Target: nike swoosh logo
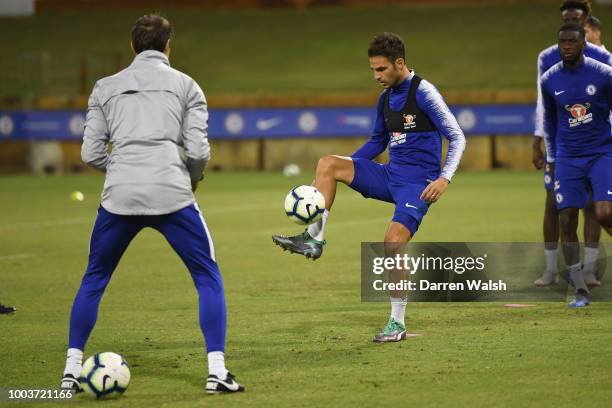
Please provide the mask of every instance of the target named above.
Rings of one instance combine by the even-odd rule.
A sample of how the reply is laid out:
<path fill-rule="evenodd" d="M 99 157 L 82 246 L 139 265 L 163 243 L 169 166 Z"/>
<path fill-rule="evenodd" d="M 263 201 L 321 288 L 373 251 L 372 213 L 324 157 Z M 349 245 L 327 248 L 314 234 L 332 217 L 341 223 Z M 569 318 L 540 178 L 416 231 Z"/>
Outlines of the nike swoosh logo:
<path fill-rule="evenodd" d="M 408 203 L 406 203 L 405 206 L 409 208 L 419 209 L 415 206 L 411 205 Z"/>
<path fill-rule="evenodd" d="M 105 391 L 106 391 L 107 387 L 106 386 L 107 379 L 108 380 L 112 378 L 108 375 L 104 375 L 103 380 L 102 390 Z"/>
<path fill-rule="evenodd" d="M 306 210 L 308 215 L 310 216 L 312 215 L 310 209 L 312 205 L 313 204 L 306 204 Z"/>
<path fill-rule="evenodd" d="M 229 389 L 229 390 L 236 391 L 240 388 L 239 387 L 238 383 L 235 382 L 229 383 L 219 379 L 209 379 L 208 382 L 213 383 L 219 383 L 223 385 Z"/>
<path fill-rule="evenodd" d="M 565 90 L 561 90 L 563 91 L 554 91 L 555 95 L 556 96 L 557 96 L 565 92 Z"/>
<path fill-rule="evenodd" d="M 612 191 L 608 190 L 607 193 L 608 195 L 612 195 Z"/>
<path fill-rule="evenodd" d="M 265 119 L 259 119 L 256 121 L 256 125 L 257 129 L 263 131 L 268 130 L 280 124 L 282 119 L 279 117 L 273 117 L 275 118 Z"/>

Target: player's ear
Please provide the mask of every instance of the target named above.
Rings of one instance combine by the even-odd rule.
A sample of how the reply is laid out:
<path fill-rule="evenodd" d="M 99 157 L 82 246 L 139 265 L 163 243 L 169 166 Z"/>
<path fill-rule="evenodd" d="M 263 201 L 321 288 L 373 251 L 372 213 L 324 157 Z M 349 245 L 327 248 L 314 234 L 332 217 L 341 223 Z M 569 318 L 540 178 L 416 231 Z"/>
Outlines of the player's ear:
<path fill-rule="evenodd" d="M 168 57 L 170 54 L 171 49 L 170 44 L 170 39 L 168 39 L 165 45 L 164 52 Z"/>
<path fill-rule="evenodd" d="M 134 48 L 133 43 L 134 42 L 130 41 L 130 47 L 134 53 L 135 55 L 136 53 L 136 52 Z"/>
<path fill-rule="evenodd" d="M 405 62 L 404 58 L 397 58 L 395 61 L 394 66 L 395 64 L 396 68 L 401 69 L 405 66 Z"/>

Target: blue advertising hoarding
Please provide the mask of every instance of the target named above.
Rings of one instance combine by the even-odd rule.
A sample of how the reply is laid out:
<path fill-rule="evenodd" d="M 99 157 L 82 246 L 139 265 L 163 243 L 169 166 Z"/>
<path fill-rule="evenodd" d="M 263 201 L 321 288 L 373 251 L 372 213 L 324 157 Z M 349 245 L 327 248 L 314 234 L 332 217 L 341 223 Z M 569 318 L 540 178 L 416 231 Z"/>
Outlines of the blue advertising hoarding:
<path fill-rule="evenodd" d="M 211 139 L 234 140 L 256 138 L 277 138 L 300 137 L 314 138 L 366 136 L 370 134 L 375 118 L 375 108 L 347 107 L 336 108 L 236 109 L 210 109 L 209 134 Z M 86 112 L 78 110 L 64 111 L 0 111 L 0 140 L 81 140 Z M 480 135 L 529 134 L 533 133 L 535 104 L 516 104 L 512 105 L 458 105 L 450 107 L 466 135 Z"/>

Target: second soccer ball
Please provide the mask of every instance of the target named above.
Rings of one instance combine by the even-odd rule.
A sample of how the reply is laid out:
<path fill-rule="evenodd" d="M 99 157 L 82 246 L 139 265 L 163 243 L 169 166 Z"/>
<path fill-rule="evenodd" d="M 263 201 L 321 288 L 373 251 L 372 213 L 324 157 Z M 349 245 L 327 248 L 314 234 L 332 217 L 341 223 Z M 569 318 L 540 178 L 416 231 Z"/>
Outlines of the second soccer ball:
<path fill-rule="evenodd" d="M 325 200 L 322 194 L 314 186 L 302 185 L 292 189 L 287 195 L 285 199 L 285 211 L 287 216 L 294 222 L 301 225 L 311 224 L 320 219 L 325 209 Z"/>

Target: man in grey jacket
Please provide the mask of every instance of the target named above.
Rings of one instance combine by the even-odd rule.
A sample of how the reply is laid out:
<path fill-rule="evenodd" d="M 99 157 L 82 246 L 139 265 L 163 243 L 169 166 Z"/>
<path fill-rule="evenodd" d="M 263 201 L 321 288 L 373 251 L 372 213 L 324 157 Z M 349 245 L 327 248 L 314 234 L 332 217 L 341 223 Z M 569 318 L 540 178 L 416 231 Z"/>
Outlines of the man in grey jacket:
<path fill-rule="evenodd" d="M 79 391 L 83 350 L 96 321 L 100 299 L 122 255 L 131 241 L 142 228 L 151 227 L 162 233 L 189 269 L 198 292 L 200 325 L 205 338 L 208 355 L 209 374 L 206 385 L 206 393 L 229 393 L 245 390 L 225 368 L 224 355 L 226 328 L 226 308 L 222 278 L 216 261 L 213 242 L 203 217 L 195 201 L 194 194 L 210 156 L 210 148 L 207 138 L 208 116 L 206 100 L 201 89 L 192 78 L 170 67 L 169 60 L 172 28 L 168 20 L 158 15 L 145 15 L 137 20 L 132 30 L 132 48 L 136 55 L 131 65 L 118 73 L 97 82 L 89 99 L 82 149 L 83 161 L 106 174 L 101 203 L 91 237 L 88 266 L 72 307 L 67 358 L 61 388 Z M 108 153 L 108 144 L 112 144 L 112 153 Z"/>

